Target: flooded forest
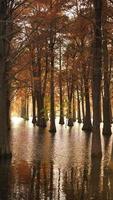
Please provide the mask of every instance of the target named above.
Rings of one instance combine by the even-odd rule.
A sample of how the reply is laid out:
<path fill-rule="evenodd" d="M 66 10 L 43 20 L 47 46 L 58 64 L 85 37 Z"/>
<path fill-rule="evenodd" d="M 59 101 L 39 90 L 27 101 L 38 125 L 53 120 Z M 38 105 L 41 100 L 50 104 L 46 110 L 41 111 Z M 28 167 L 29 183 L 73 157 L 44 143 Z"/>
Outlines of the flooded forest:
<path fill-rule="evenodd" d="M 113 200 L 113 114 L 113 0 L 6 0 L 0 0 L 0 200 Z"/>

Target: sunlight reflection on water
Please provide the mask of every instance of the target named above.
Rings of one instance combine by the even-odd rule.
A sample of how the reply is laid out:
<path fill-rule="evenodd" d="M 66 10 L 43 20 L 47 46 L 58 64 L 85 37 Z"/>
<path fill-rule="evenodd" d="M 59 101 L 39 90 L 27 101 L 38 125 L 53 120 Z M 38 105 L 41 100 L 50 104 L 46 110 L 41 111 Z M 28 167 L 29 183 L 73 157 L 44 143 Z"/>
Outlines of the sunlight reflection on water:
<path fill-rule="evenodd" d="M 103 156 L 101 160 L 95 159 L 91 159 L 91 144 L 92 134 L 87 134 L 81 131 L 81 126 L 76 123 L 72 129 L 65 126 L 61 126 L 57 124 L 57 133 L 54 135 L 48 132 L 48 129 L 42 130 L 37 127 L 33 127 L 30 121 L 26 122 L 20 118 L 13 118 L 12 122 L 13 126 L 12 131 L 12 147 L 13 157 L 11 162 L 9 161 L 0 163 L 0 200 L 35 200 L 39 199 L 41 200 L 45 199 L 55 200 L 59 199 L 64 200 L 88 200 L 92 199 L 109 200 L 113 200 L 113 172 L 109 168 L 109 162 L 112 169 L 113 154 L 112 141 L 112 136 L 109 140 L 102 137 Z"/>

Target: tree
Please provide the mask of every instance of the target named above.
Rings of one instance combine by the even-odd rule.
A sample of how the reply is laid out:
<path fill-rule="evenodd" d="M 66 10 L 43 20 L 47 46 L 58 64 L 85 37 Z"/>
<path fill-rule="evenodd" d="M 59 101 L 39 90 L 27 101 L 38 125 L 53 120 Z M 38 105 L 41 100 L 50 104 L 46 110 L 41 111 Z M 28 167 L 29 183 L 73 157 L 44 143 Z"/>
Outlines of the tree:
<path fill-rule="evenodd" d="M 59 124 L 63 125 L 64 123 L 64 107 L 63 98 L 62 83 L 62 42 L 60 39 L 59 44 L 60 42 L 59 47 L 59 88 L 60 92 L 59 90 L 60 96 L 60 115 Z"/>
<path fill-rule="evenodd" d="M 9 106 L 8 102 L 9 100 L 9 87 L 7 79 L 8 65 L 9 47 L 10 49 L 9 43 L 7 42 L 8 26 L 10 26 L 10 24 L 8 24 L 8 20 L 11 19 L 7 17 L 8 7 L 7 2 L 2 0 L 0 3 L 0 157 L 11 157 L 10 142 L 10 137 L 8 127 L 8 119 L 9 115 L 6 114 L 8 114 Z"/>
<path fill-rule="evenodd" d="M 107 1 L 105 0 L 103 0 L 102 21 L 102 25 L 103 41 L 103 60 L 104 76 L 103 74 L 104 82 L 104 87 L 103 104 L 103 135 L 110 136 L 111 134 L 111 109 L 110 105 L 111 107 L 110 98 L 110 78 L 109 61 L 108 46 L 108 42 L 107 38 L 108 40 L 107 27 Z"/>
<path fill-rule="evenodd" d="M 95 17 L 94 34 L 94 53 L 92 75 L 92 84 L 93 102 L 93 129 L 92 146 L 92 156 L 101 156 L 102 154 L 101 148 L 100 133 L 100 103 L 101 87 L 102 71 L 101 73 L 102 67 L 102 29 L 102 1 L 100 0 L 93 0 L 94 11 Z"/>

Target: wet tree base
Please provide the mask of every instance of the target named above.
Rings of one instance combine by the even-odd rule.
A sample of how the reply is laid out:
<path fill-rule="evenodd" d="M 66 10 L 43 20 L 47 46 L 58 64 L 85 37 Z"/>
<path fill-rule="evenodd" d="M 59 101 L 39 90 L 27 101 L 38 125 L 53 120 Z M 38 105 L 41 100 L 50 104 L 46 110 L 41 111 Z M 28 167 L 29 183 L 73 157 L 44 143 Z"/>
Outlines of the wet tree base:
<path fill-rule="evenodd" d="M 71 117 L 69 120 L 68 118 L 68 126 L 71 127 L 74 125 L 73 120 Z"/>
<path fill-rule="evenodd" d="M 91 133 L 89 132 L 92 132 L 92 125 L 87 123 L 84 123 L 82 129 L 83 131 Z"/>
<path fill-rule="evenodd" d="M 76 122 L 76 118 L 73 118 L 73 122 Z"/>
<path fill-rule="evenodd" d="M 41 128 L 46 128 L 47 126 L 46 120 L 45 119 L 41 119 L 39 122 L 39 119 L 36 123 L 37 126 Z"/>
<path fill-rule="evenodd" d="M 36 122 L 36 118 L 33 118 L 32 121 L 33 124 L 36 124 L 37 120 Z"/>
<path fill-rule="evenodd" d="M 110 137 L 112 134 L 111 128 L 103 128 L 103 130 L 102 134 L 107 137 Z"/>
<path fill-rule="evenodd" d="M 47 119 L 43 118 L 40 120 L 39 127 L 44 128 L 46 128 L 47 127 L 46 120 Z"/>
<path fill-rule="evenodd" d="M 82 123 L 82 120 L 80 119 L 78 119 L 78 123 Z"/>
<path fill-rule="evenodd" d="M 64 117 L 60 117 L 59 124 L 64 125 Z"/>
<path fill-rule="evenodd" d="M 49 132 L 52 133 L 56 133 L 56 127 L 53 127 L 49 129 Z"/>

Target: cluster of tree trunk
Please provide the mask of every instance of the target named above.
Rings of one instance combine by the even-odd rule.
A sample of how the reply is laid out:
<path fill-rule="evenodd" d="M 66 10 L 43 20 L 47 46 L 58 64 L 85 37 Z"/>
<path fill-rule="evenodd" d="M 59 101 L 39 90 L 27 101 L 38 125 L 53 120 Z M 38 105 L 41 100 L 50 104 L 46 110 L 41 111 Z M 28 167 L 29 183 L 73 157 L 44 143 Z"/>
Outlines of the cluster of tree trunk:
<path fill-rule="evenodd" d="M 100 123 L 102 117 L 103 123 L 103 133 L 106 137 L 111 135 L 111 122 L 112 120 L 110 96 L 110 83 L 111 59 L 109 59 L 108 46 L 108 38 L 106 25 L 107 21 L 107 17 L 106 13 L 107 7 L 107 0 L 93 0 L 94 24 L 93 37 L 94 35 L 93 48 L 93 59 L 91 69 L 92 80 L 90 77 L 90 66 L 86 65 L 85 68 L 81 63 L 81 70 L 77 69 L 78 77 L 81 72 L 81 76 L 75 80 L 74 65 L 77 52 L 73 52 L 74 47 L 70 44 L 70 51 L 67 50 L 67 59 L 65 62 L 65 74 L 62 65 L 62 43 L 61 41 L 58 48 L 59 54 L 59 70 L 57 65 L 55 69 L 55 57 L 57 53 L 55 50 L 57 26 L 56 22 L 56 18 L 50 20 L 48 25 L 47 36 L 42 42 L 36 42 L 33 47 L 28 50 L 31 51 L 32 59 L 32 102 L 33 118 L 32 120 L 33 124 L 37 124 L 41 128 L 46 128 L 48 118 L 47 115 L 47 105 L 46 100 L 48 95 L 49 97 L 50 130 L 51 134 L 56 132 L 55 117 L 55 111 L 56 107 L 55 103 L 55 73 L 58 73 L 58 82 L 60 117 L 59 122 L 62 126 L 64 123 L 64 116 L 67 115 L 68 121 L 67 125 L 71 127 L 73 126 L 75 121 L 79 123 L 83 122 L 83 130 L 87 132 L 93 131 L 92 142 L 92 155 L 97 156 L 97 155 L 102 156 L 100 133 Z M 10 142 L 10 85 L 8 77 L 9 71 L 9 58 L 11 38 L 7 36 L 12 24 L 11 12 L 9 12 L 8 1 L 2 0 L 0 2 L 0 157 L 11 157 Z M 22 99 L 21 112 L 21 116 L 28 120 L 29 116 L 28 109 L 29 111 L 29 95 L 27 95 Z M 67 95 L 67 105 L 66 103 L 67 113 L 64 110 L 64 94 L 63 89 Z M 50 12 L 52 16 L 54 11 L 53 7 L 54 5 L 52 0 L 50 6 Z M 91 119 L 91 108 L 93 111 L 93 125 Z M 85 47 L 81 38 L 81 44 L 80 49 Z M 83 56 L 83 51 L 79 51 L 79 55 Z M 65 76 L 65 85 L 63 82 L 63 73 Z M 40 39 L 40 31 L 36 33 Z M 47 84 L 48 79 L 50 84 Z M 101 110 L 102 105 L 103 105 L 103 109 Z M 92 93 L 92 99 L 90 98 Z M 103 90 L 102 87 L 102 82 L 103 84 Z"/>

